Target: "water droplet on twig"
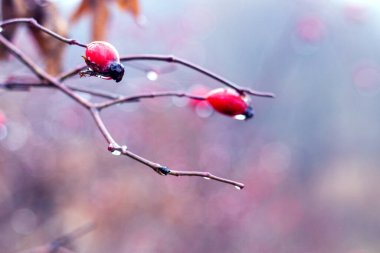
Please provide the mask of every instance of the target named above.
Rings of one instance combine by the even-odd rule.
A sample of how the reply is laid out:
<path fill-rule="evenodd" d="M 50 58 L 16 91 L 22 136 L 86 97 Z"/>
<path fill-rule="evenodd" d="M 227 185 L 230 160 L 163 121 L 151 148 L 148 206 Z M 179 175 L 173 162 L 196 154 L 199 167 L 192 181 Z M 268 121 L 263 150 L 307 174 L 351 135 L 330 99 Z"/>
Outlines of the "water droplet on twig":
<path fill-rule="evenodd" d="M 111 152 L 113 156 L 114 155 L 117 156 L 121 155 L 121 151 L 117 150 L 115 150 Z"/>
<path fill-rule="evenodd" d="M 210 178 L 205 176 L 206 177 L 202 177 L 205 178 L 203 179 L 210 180 Z"/>
<path fill-rule="evenodd" d="M 151 70 L 147 72 L 146 75 L 147 79 L 151 81 L 156 81 L 158 78 L 158 73 L 155 71 Z"/>
<path fill-rule="evenodd" d="M 243 188 L 241 187 L 236 185 L 235 187 L 237 190 L 241 190 Z"/>

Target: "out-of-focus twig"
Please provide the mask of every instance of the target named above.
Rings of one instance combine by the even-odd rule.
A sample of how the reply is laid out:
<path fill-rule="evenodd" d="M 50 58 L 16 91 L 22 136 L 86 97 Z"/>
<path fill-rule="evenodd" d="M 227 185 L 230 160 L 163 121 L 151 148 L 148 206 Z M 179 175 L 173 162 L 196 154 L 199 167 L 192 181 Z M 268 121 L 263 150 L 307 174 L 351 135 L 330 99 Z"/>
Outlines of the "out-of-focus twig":
<path fill-rule="evenodd" d="M 96 106 L 99 110 L 102 109 L 118 104 L 129 102 L 136 102 L 140 100 L 141 99 L 149 98 L 166 97 L 185 97 L 196 100 L 205 100 L 205 98 L 200 96 L 196 96 L 194 95 L 181 92 L 174 92 L 170 91 L 168 92 L 160 92 L 144 94 L 129 96 L 120 97 L 120 98 L 105 102 L 97 104 Z"/>
<path fill-rule="evenodd" d="M 80 227 L 69 233 L 65 234 L 46 244 L 38 247 L 22 251 L 22 252 L 19 253 L 75 253 L 72 251 L 67 249 L 66 247 L 72 243 L 75 240 L 87 234 L 95 229 L 95 223 L 90 222 Z"/>
<path fill-rule="evenodd" d="M 57 249 L 61 247 L 66 246 L 71 243 L 75 240 L 81 237 L 95 229 L 95 223 L 88 223 L 67 234 L 60 236 L 50 243 L 50 247 L 52 252 Z"/>

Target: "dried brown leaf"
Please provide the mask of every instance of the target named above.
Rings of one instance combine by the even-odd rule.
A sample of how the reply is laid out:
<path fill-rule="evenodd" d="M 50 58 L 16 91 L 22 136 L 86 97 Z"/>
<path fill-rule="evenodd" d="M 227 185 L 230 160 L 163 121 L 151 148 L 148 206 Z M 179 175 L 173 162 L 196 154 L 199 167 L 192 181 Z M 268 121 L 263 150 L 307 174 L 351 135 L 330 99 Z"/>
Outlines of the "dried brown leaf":
<path fill-rule="evenodd" d="M 83 16 L 87 14 L 92 15 L 92 40 L 104 40 L 106 36 L 106 32 L 109 18 L 109 5 L 111 1 L 103 0 L 82 0 L 77 9 L 75 10 L 70 19 L 70 22 L 75 22 Z M 111 0 L 115 1 L 120 9 L 130 12 L 134 17 L 136 19 L 140 16 L 140 6 L 138 0 Z"/>
<path fill-rule="evenodd" d="M 14 0 L 2 0 L 2 7 L 3 19 L 26 17 L 33 17 L 40 23 L 55 32 L 64 36 L 67 34 L 67 26 L 64 20 L 62 19 L 53 3 L 46 1 L 36 1 Z M 34 28 L 30 28 L 31 34 L 36 40 L 42 56 L 44 58 L 46 69 L 50 74 L 58 74 L 61 69 L 61 63 L 63 55 L 64 45 L 51 37 Z M 19 25 L 13 25 L 6 28 L 2 33 L 7 39 L 12 40 L 16 30 Z M 7 55 L 6 49 L 0 46 L 0 57 L 3 57 Z"/>
<path fill-rule="evenodd" d="M 9 0 L 3 0 L 1 3 L 1 8 L 2 18 L 3 20 L 13 18 L 17 18 L 20 11 L 17 9 L 20 9 L 18 3 L 17 5 L 17 1 Z M 18 26 L 14 25 L 6 29 L 2 32 L 2 35 L 9 40 L 13 40 L 12 39 Z M 2 46 L 0 44 L 0 58 L 5 58 L 8 54 L 7 50 Z"/>
<path fill-rule="evenodd" d="M 98 2 L 96 1 L 86 0 L 82 0 L 80 4 L 76 10 L 75 11 L 70 18 L 70 22 L 75 22 L 81 17 L 87 13 L 90 13 L 94 4 L 94 2 Z"/>
<path fill-rule="evenodd" d="M 139 1 L 137 0 L 116 0 L 119 8 L 125 11 L 129 11 L 135 18 L 138 18 L 140 14 L 140 8 Z"/>
<path fill-rule="evenodd" d="M 45 62 L 46 69 L 48 73 L 55 75 L 61 72 L 63 54 L 65 45 L 59 41 L 38 30 L 34 28 L 30 28 L 32 35 L 36 40 Z M 66 36 L 67 32 L 67 27 L 65 22 L 60 16 L 55 6 L 51 3 L 48 3 L 43 6 L 38 6 L 33 16 L 43 25 L 49 29 L 61 35 Z"/>
<path fill-rule="evenodd" d="M 106 1 L 102 0 L 98 0 L 97 2 L 96 0 L 96 5 L 94 7 L 92 25 L 92 39 L 93 41 L 98 40 L 104 40 L 106 37 L 106 33 L 109 16 L 109 12 L 108 10 Z"/>

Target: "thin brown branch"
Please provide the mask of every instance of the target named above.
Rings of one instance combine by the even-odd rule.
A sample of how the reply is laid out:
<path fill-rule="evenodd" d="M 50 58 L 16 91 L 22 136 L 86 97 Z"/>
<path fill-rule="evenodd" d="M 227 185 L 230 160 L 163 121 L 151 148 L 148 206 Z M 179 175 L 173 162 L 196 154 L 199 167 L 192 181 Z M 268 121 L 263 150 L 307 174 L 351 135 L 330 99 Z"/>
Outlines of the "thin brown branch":
<path fill-rule="evenodd" d="M 245 93 L 255 96 L 274 98 L 275 96 L 273 93 L 256 91 L 251 89 L 241 87 L 226 79 L 202 67 L 177 57 L 169 55 L 170 56 L 160 55 L 130 55 L 132 56 L 121 57 L 120 61 L 124 62 L 140 60 L 159 61 L 167 62 L 172 63 L 176 63 L 184 66 L 200 73 L 225 85 L 238 91 L 238 92 Z"/>
<path fill-rule="evenodd" d="M 38 23 L 35 19 L 31 18 L 16 18 L 12 19 L 9 19 L 2 22 L 0 22 L 0 28 L 4 28 L 8 26 L 22 23 L 33 26 L 34 27 L 51 36 L 58 40 L 70 45 L 75 45 L 86 48 L 87 46 L 73 39 L 68 39 L 46 28 Z"/>
<path fill-rule="evenodd" d="M 80 91 L 101 96 L 105 96 L 102 91 L 98 92 L 80 88 L 70 87 L 63 84 L 62 81 L 74 75 L 86 66 L 78 67 L 62 75 L 58 78 L 54 78 L 39 67 L 13 44 L 0 34 L 0 43 L 12 54 L 35 74 L 42 82 L 38 83 L 25 84 L 25 87 L 43 87 L 56 88 L 76 101 L 80 105 L 86 108 L 92 115 L 99 130 L 102 134 L 108 144 L 108 150 L 115 155 L 123 154 L 151 168 L 160 175 L 185 176 L 196 176 L 214 180 L 232 185 L 239 189 L 245 187 L 241 183 L 215 176 L 208 172 L 184 171 L 179 171 L 171 170 L 166 167 L 142 157 L 128 150 L 127 146 L 121 146 L 115 141 L 102 120 L 100 113 L 100 109 L 121 103 L 135 101 L 144 98 L 151 98 L 167 96 L 187 97 L 194 99 L 203 100 L 203 97 L 195 96 L 189 94 L 176 92 L 168 92 L 138 95 L 127 97 L 112 97 L 113 101 L 98 104 L 94 104 L 84 99 L 75 93 L 75 91 Z M 241 92 L 245 92 L 253 95 L 267 97 L 273 97 L 272 93 L 261 93 L 236 86 L 236 85 L 220 77 L 213 73 L 198 66 L 180 59 L 175 58 L 172 56 L 142 55 L 136 56 L 123 57 L 122 61 L 147 60 L 152 60 L 178 63 L 201 73 Z M 1 27 L 17 23 L 27 23 L 34 26 L 55 38 L 71 45 L 77 45 L 85 47 L 86 46 L 73 40 L 64 38 L 46 28 L 41 26 L 33 19 L 12 19 L 0 23 Z M 9 89 L 22 86 L 19 84 L 9 84 L 3 87 Z"/>
<path fill-rule="evenodd" d="M 205 98 L 200 96 L 197 96 L 181 92 L 177 92 L 169 91 L 168 92 L 164 92 L 135 95 L 133 96 L 121 97 L 118 99 L 97 104 L 96 106 L 99 110 L 118 104 L 129 102 L 136 102 L 140 100 L 141 99 L 149 98 L 166 97 L 185 97 L 196 100 L 205 100 Z"/>
<path fill-rule="evenodd" d="M 85 69 L 86 67 L 87 69 L 87 65 L 80 65 L 82 66 L 78 66 L 73 69 L 70 70 L 64 73 L 63 73 L 58 77 L 61 82 L 65 81 L 65 80 L 75 76 L 81 71 Z"/>
<path fill-rule="evenodd" d="M 178 171 L 172 170 L 167 167 L 151 161 L 132 152 L 133 151 L 128 150 L 127 146 L 120 146 L 113 138 L 104 123 L 101 117 L 98 109 L 92 108 L 91 113 L 99 130 L 109 145 L 108 144 L 108 149 L 112 154 L 117 155 L 124 155 L 129 157 L 153 169 L 157 173 L 161 175 L 184 176 L 194 176 L 201 177 L 213 180 L 232 185 L 239 189 L 244 188 L 244 184 L 238 182 L 223 178 L 215 176 L 208 172 L 186 171 Z"/>
<path fill-rule="evenodd" d="M 142 94 L 130 96 L 124 96 L 120 94 L 113 93 L 98 89 L 93 88 L 89 89 L 74 86 L 70 85 L 65 85 L 69 88 L 74 91 L 96 96 L 108 99 L 111 99 L 111 101 L 102 102 L 95 105 L 94 106 L 99 109 L 102 109 L 118 104 L 130 102 L 138 102 L 142 99 L 150 98 L 165 97 L 186 97 L 190 99 L 199 100 L 205 100 L 205 97 L 198 96 L 181 92 L 171 91 Z M 31 88 L 57 88 L 47 83 L 39 82 L 31 82 L 28 80 L 12 80 L 0 84 L 0 89 L 8 90 L 25 91 L 30 91 Z"/>
<path fill-rule="evenodd" d="M 179 64 L 202 74 L 227 86 L 236 90 L 240 93 L 246 93 L 255 96 L 273 98 L 276 96 L 272 93 L 268 92 L 263 92 L 241 87 L 226 79 L 202 67 L 182 59 L 169 55 L 131 55 L 129 56 L 125 56 L 120 58 L 120 62 L 143 61 L 158 61 Z M 75 68 L 66 73 L 61 75 L 60 78 L 62 81 L 72 77 L 78 74 L 79 72 L 87 67 L 86 65 L 82 65 Z"/>
<path fill-rule="evenodd" d="M 100 113 L 98 109 L 92 108 L 90 111 L 93 117 L 98 128 L 109 145 L 113 145 L 115 146 L 117 145 L 115 140 L 114 140 L 112 136 L 106 127 L 100 115 Z"/>
<path fill-rule="evenodd" d="M 225 183 L 230 184 L 234 186 L 239 190 L 243 189 L 244 188 L 244 184 L 234 181 L 222 178 L 214 175 L 208 172 L 188 171 L 181 171 L 169 170 L 171 171 L 167 174 L 174 176 L 193 176 L 202 177 L 209 180 L 213 180 Z"/>
<path fill-rule="evenodd" d="M 76 94 L 70 89 L 66 86 L 58 81 L 58 80 L 54 78 L 39 67 L 27 56 L 12 43 L 6 39 L 3 35 L 0 34 L 0 43 L 13 55 L 19 60 L 27 67 L 39 78 L 48 82 L 72 98 L 84 107 L 88 108 L 92 107 L 91 103 Z"/>
<path fill-rule="evenodd" d="M 244 184 L 236 181 L 231 180 L 216 176 L 208 172 L 190 171 L 180 171 L 172 170 L 165 166 L 155 163 L 140 156 L 128 150 L 126 146 L 121 146 L 117 145 L 110 145 L 108 148 L 109 151 L 116 155 L 124 155 L 142 163 L 151 168 L 160 175 L 165 175 L 178 176 L 176 177 L 183 176 L 187 176 L 204 177 L 202 178 L 213 180 L 232 185 L 236 188 L 240 190 L 244 188 Z"/>
<path fill-rule="evenodd" d="M 0 83 L 0 89 L 6 90 L 25 91 L 30 91 L 31 88 L 51 88 L 55 89 L 57 87 L 50 85 L 52 84 L 42 82 L 15 80 L 11 80 L 3 83 Z M 121 94 L 118 94 L 98 89 L 93 88 L 89 89 L 70 85 L 66 85 L 68 88 L 74 91 L 84 93 L 95 96 L 107 99 L 110 99 L 114 100 L 123 97 Z"/>

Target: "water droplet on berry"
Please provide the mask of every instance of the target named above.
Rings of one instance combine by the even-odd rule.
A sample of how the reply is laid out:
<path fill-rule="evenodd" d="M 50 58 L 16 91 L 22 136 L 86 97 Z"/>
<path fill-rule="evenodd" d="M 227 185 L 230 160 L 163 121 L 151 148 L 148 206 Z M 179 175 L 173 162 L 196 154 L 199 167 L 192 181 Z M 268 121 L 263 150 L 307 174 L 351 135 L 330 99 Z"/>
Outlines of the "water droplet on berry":
<path fill-rule="evenodd" d="M 209 180 L 211 179 L 208 177 L 203 177 L 204 179 Z"/>
<path fill-rule="evenodd" d="M 235 115 L 234 118 L 238 120 L 245 120 L 246 119 L 246 115 L 242 114 L 238 114 L 240 115 Z"/>
<path fill-rule="evenodd" d="M 241 190 L 243 188 L 241 187 L 236 185 L 235 187 L 237 190 Z"/>
<path fill-rule="evenodd" d="M 146 75 L 147 79 L 151 81 L 156 81 L 158 78 L 158 73 L 155 71 L 151 70 L 147 72 Z"/>
<path fill-rule="evenodd" d="M 111 152 L 113 156 L 114 155 L 117 156 L 121 155 L 121 151 L 117 150 L 115 150 Z"/>
<path fill-rule="evenodd" d="M 99 75 L 95 75 L 98 77 L 105 80 L 112 80 L 112 78 L 110 77 Z"/>

